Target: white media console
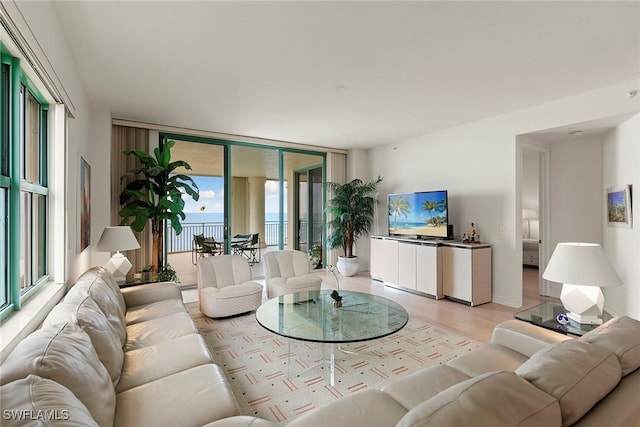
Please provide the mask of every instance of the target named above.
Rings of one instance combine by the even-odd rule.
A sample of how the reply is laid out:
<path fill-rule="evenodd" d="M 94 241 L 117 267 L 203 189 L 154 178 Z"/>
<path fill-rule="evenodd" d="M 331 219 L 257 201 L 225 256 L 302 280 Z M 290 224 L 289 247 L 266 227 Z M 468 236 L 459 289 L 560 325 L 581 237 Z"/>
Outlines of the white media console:
<path fill-rule="evenodd" d="M 491 246 L 487 244 L 470 244 L 455 240 L 427 240 L 390 236 L 371 236 L 371 262 L 370 273 L 372 278 L 392 287 L 438 299 L 447 298 L 473 306 L 490 302 L 492 297 L 491 292 L 492 281 L 491 268 Z"/>

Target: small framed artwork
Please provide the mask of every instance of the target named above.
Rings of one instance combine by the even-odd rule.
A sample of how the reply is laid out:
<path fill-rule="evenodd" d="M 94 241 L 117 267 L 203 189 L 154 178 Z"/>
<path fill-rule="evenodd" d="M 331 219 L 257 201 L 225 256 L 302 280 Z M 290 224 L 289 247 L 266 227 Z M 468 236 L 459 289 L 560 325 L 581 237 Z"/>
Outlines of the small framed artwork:
<path fill-rule="evenodd" d="M 80 219 L 79 223 L 80 227 L 80 232 L 79 251 L 81 252 L 89 246 L 91 234 L 91 168 L 88 162 L 84 158 L 80 157 L 80 194 L 79 209 Z"/>
<path fill-rule="evenodd" d="M 608 225 L 614 227 L 632 228 L 632 212 L 631 185 L 625 185 L 608 188 L 606 191 L 607 203 L 607 215 Z"/>

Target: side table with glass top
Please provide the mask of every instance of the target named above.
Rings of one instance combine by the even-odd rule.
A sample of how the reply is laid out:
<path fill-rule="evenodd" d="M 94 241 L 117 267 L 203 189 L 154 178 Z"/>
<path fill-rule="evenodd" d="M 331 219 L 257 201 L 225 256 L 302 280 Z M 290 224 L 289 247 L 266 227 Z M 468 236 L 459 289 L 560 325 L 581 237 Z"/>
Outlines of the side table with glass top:
<path fill-rule="evenodd" d="M 595 324 L 581 324 L 570 319 L 568 323 L 564 324 L 558 322 L 557 317 L 560 314 L 566 314 L 567 310 L 562 304 L 554 302 L 545 302 L 528 309 L 515 313 L 514 317 L 519 320 L 525 321 L 541 327 L 565 334 L 581 336 L 590 331 L 595 329 L 601 325 Z M 604 311 L 601 316 L 603 323 L 613 318 L 608 312 Z"/>
<path fill-rule="evenodd" d="M 152 272 L 140 272 L 142 273 L 131 274 L 127 275 L 125 282 L 118 283 L 120 288 L 124 288 L 134 286 L 150 283 L 154 283 L 159 282 L 156 275 L 155 277 Z"/>

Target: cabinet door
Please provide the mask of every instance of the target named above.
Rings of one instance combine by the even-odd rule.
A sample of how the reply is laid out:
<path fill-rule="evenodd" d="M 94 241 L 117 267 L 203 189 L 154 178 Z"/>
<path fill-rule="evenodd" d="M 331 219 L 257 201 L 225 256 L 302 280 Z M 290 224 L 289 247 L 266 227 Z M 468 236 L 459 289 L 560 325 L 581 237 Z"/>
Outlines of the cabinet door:
<path fill-rule="evenodd" d="M 383 259 L 382 251 L 383 253 L 383 240 L 378 238 L 372 238 L 370 248 L 371 253 L 370 258 L 370 274 L 372 279 L 378 280 L 382 280 L 383 269 L 381 264 Z"/>
<path fill-rule="evenodd" d="M 371 249 L 372 253 L 371 260 L 371 277 L 393 285 L 398 285 L 398 242 L 396 241 L 383 239 L 371 239 Z"/>
<path fill-rule="evenodd" d="M 418 245 L 416 249 L 416 290 L 427 294 L 433 296 L 437 299 L 443 298 L 442 279 L 442 249 L 435 246 Z"/>
<path fill-rule="evenodd" d="M 398 248 L 398 285 L 409 289 L 416 290 L 416 253 L 417 245 L 409 243 L 404 243 L 400 242 Z"/>
<path fill-rule="evenodd" d="M 492 300 L 492 273 L 491 269 L 492 259 L 492 248 L 482 248 L 473 251 L 472 277 L 473 283 L 473 291 L 471 302 L 472 306 L 489 302 Z"/>
<path fill-rule="evenodd" d="M 443 250 L 443 289 L 444 295 L 465 301 L 472 302 L 472 250 L 463 248 L 450 247 L 446 247 L 441 249 Z"/>

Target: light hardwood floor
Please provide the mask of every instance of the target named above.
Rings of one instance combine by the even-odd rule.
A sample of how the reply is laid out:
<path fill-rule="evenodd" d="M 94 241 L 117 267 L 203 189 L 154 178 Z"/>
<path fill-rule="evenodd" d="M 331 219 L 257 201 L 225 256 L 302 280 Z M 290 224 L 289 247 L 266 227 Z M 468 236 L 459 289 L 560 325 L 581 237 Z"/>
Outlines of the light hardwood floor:
<path fill-rule="evenodd" d="M 481 342 L 489 342 L 495 325 L 505 320 L 512 319 L 514 313 L 545 301 L 558 301 L 557 299 L 545 297 L 538 295 L 538 270 L 533 268 L 523 268 L 523 307 L 515 308 L 493 303 L 489 303 L 473 307 L 444 299 L 436 300 L 385 286 L 380 282 L 372 280 L 367 274 L 362 274 L 352 277 L 340 277 L 340 289 L 370 293 L 386 297 L 399 303 L 406 309 L 410 316 L 457 332 L 463 335 Z M 318 272 L 323 278 L 323 287 L 335 288 L 335 278 L 330 272 Z M 197 290 L 185 290 L 183 293 L 185 302 L 197 301 Z"/>

